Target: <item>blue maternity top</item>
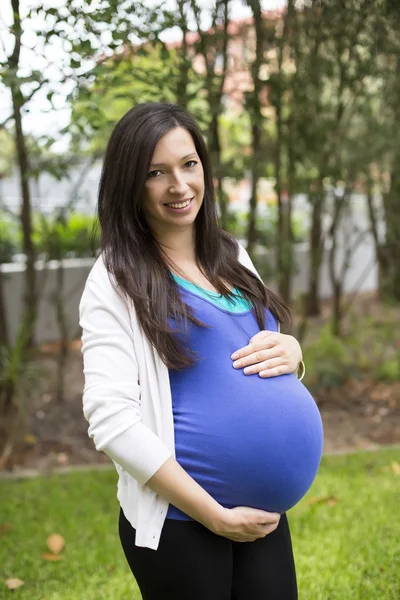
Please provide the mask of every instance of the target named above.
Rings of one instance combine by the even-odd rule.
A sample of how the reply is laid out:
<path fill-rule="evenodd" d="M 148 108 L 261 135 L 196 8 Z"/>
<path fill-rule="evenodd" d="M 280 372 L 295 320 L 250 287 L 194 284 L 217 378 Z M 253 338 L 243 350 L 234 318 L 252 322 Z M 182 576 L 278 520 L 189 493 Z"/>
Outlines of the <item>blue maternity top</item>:
<path fill-rule="evenodd" d="M 250 306 L 237 289 L 234 303 L 216 293 L 206 291 L 174 275 L 179 287 L 183 301 L 192 307 L 196 316 L 204 323 L 212 327 L 205 329 L 189 322 L 187 335 L 180 332 L 175 334 L 183 345 L 198 352 L 199 360 L 192 368 L 179 371 L 169 370 L 173 410 L 176 459 L 188 474 L 193 478 L 224 507 L 248 506 L 282 514 L 296 504 L 305 494 L 314 480 L 321 460 L 323 445 L 323 429 L 319 411 L 310 393 L 294 374 L 264 379 L 257 374 L 245 375 L 242 369 L 233 369 L 231 355 L 236 350 L 248 344 L 250 338 L 260 330 Z M 277 323 L 271 312 L 265 309 L 265 329 L 277 332 Z M 191 519 L 171 504 L 166 518 Z M 170 318 L 169 325 L 176 327 L 175 319 Z"/>

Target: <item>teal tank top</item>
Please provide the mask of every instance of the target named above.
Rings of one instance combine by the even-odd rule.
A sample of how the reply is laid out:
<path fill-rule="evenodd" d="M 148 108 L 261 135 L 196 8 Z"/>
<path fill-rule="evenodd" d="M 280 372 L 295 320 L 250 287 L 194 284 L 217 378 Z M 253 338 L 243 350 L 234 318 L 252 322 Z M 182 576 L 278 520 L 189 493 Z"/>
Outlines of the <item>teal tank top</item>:
<path fill-rule="evenodd" d="M 225 310 L 236 313 L 241 312 L 246 312 L 252 308 L 252 304 L 245 298 L 240 290 L 236 286 L 233 290 L 234 300 L 226 297 L 216 292 L 207 290 L 188 281 L 172 273 L 171 273 L 176 282 L 182 286 L 183 288 Z"/>

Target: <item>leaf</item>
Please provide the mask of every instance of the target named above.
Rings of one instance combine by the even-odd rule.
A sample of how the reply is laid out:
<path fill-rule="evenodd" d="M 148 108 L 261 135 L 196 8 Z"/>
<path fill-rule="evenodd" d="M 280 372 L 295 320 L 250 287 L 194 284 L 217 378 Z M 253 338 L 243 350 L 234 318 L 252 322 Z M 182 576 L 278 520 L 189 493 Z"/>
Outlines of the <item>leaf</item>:
<path fill-rule="evenodd" d="M 6 587 L 11 590 L 17 589 L 18 588 L 22 586 L 25 582 L 17 578 L 10 578 L 5 581 L 5 583 Z"/>
<path fill-rule="evenodd" d="M 61 465 L 67 465 L 69 462 L 69 458 L 67 453 L 63 452 L 57 454 L 57 458 L 56 459 L 58 464 Z"/>
<path fill-rule="evenodd" d="M 5 533 L 8 531 L 13 529 L 13 525 L 6 523 L 0 523 L 0 537 Z"/>
<path fill-rule="evenodd" d="M 110 572 L 114 571 L 116 567 L 112 565 L 109 565 L 105 567 L 105 571 Z"/>
<path fill-rule="evenodd" d="M 330 506 L 335 506 L 338 502 L 339 504 L 340 500 L 334 496 L 324 496 L 320 497 L 310 497 L 306 502 L 310 505 L 326 503 Z"/>
<path fill-rule="evenodd" d="M 63 559 L 64 557 L 60 555 L 53 554 L 47 553 L 42 553 L 42 558 L 48 561 L 58 561 Z"/>
<path fill-rule="evenodd" d="M 319 502 L 319 498 L 314 496 L 307 499 L 307 504 L 311 505 L 315 504 Z"/>
<path fill-rule="evenodd" d="M 37 438 L 35 435 L 31 434 L 26 434 L 24 437 L 24 441 L 29 444 L 34 445 L 37 443 Z"/>
<path fill-rule="evenodd" d="M 400 475 L 400 464 L 395 461 L 394 460 L 391 464 L 391 468 L 394 475 Z"/>
<path fill-rule="evenodd" d="M 50 535 L 47 539 L 47 545 L 51 553 L 55 554 L 59 554 L 64 547 L 65 543 L 64 538 L 60 535 L 55 533 Z"/>
<path fill-rule="evenodd" d="M 327 499 L 328 506 L 334 506 L 340 502 L 341 501 L 337 498 L 333 496 L 332 496 Z"/>

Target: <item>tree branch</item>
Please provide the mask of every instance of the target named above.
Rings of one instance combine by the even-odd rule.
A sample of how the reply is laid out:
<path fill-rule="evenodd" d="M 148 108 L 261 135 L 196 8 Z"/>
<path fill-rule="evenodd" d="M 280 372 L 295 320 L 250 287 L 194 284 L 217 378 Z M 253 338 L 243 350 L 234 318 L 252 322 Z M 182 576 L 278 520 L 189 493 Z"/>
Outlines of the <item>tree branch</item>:
<path fill-rule="evenodd" d="M 1 123 L 0 124 L 0 130 L 4 129 L 7 123 L 13 119 L 14 117 L 14 113 L 12 113 Z"/>

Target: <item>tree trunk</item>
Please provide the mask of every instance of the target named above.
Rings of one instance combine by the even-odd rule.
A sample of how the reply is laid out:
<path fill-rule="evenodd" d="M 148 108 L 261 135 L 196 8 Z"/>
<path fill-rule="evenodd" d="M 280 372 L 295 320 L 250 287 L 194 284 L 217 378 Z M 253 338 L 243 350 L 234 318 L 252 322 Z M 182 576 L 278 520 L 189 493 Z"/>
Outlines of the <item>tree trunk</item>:
<path fill-rule="evenodd" d="M 226 229 L 228 225 L 228 205 L 223 189 L 223 171 L 221 156 L 221 144 L 219 132 L 219 119 L 222 109 L 221 102 L 227 71 L 228 56 L 227 52 L 228 48 L 229 0 L 218 0 L 215 4 L 213 12 L 211 29 L 218 35 L 210 36 L 209 32 L 204 32 L 201 28 L 200 8 L 195 0 L 191 0 L 190 4 L 195 18 L 199 40 L 199 49 L 204 59 L 206 72 L 206 84 L 207 100 L 211 115 L 208 144 L 214 172 L 218 182 L 217 199 L 220 212 L 220 223 L 222 228 Z M 222 74 L 216 73 L 216 62 L 219 51 L 222 55 Z M 223 24 L 221 35 L 220 33 L 220 25 L 221 19 Z"/>
<path fill-rule="evenodd" d="M 342 331 L 342 286 L 340 281 L 337 281 L 333 286 L 333 298 L 332 317 L 331 326 L 333 335 L 340 338 Z"/>
<path fill-rule="evenodd" d="M 372 182 L 368 179 L 367 188 L 367 204 L 370 222 L 371 233 L 374 241 L 376 260 L 378 264 L 378 292 L 381 299 L 384 300 L 384 282 L 388 277 L 388 272 L 387 259 L 384 246 L 379 238 L 378 229 L 378 218 L 374 204 L 372 186 Z"/>
<path fill-rule="evenodd" d="M 188 89 L 187 91 L 188 84 L 190 64 L 187 54 L 187 44 L 186 35 L 188 30 L 187 23 L 187 18 L 185 12 L 185 0 L 179 0 L 178 2 L 179 16 L 179 23 L 182 33 L 182 44 L 180 54 L 180 75 L 177 84 L 177 103 L 186 109 L 188 102 Z"/>
<path fill-rule="evenodd" d="M 288 0 L 287 8 L 285 13 L 282 32 L 278 40 L 278 77 L 275 91 L 276 103 L 276 149 L 275 172 L 278 213 L 278 221 L 276 245 L 278 286 L 280 295 L 288 304 L 290 300 L 290 294 L 292 267 L 292 260 L 291 253 L 292 249 L 291 230 L 291 207 L 293 188 L 294 163 L 293 150 L 290 146 L 291 142 L 289 132 L 285 137 L 285 126 L 289 122 L 283 120 L 283 113 L 284 93 L 287 87 L 286 80 L 287 76 L 283 68 L 283 64 L 285 47 L 290 47 L 290 24 L 295 18 L 294 0 Z M 285 149 L 287 149 L 288 158 L 287 181 L 287 192 L 285 201 L 282 196 L 283 181 L 282 166 L 282 157 Z M 289 168 L 291 172 L 291 189 L 289 192 Z"/>
<path fill-rule="evenodd" d="M 4 275 L 1 269 L 1 264 L 0 267 L 0 348 L 3 346 L 9 347 L 9 337 L 7 315 L 7 311 L 5 294 L 4 279 Z"/>
<path fill-rule="evenodd" d="M 386 300 L 391 301 L 400 302 L 400 195 L 400 175 L 398 169 L 398 160 L 394 160 L 394 166 L 391 175 L 391 184 L 390 191 L 384 195 L 384 199 L 386 234 L 385 243 L 381 246 L 379 255 L 380 279 L 380 290 L 382 297 Z"/>
<path fill-rule="evenodd" d="M 223 179 L 222 174 L 219 174 L 217 178 L 218 185 L 217 189 L 218 199 L 218 203 L 220 210 L 220 220 L 221 228 L 225 230 L 228 228 L 228 199 L 224 191 L 223 184 Z"/>
<path fill-rule="evenodd" d="M 319 283 L 320 269 L 323 257 L 322 222 L 322 217 L 325 199 L 322 181 L 319 181 L 318 190 L 312 193 L 312 219 L 310 235 L 310 246 L 309 251 L 310 255 L 309 276 L 309 280 L 308 291 L 306 301 L 306 312 L 307 316 L 315 316 L 320 314 L 319 289 Z"/>
<path fill-rule="evenodd" d="M 282 153 L 282 127 L 283 129 L 281 111 L 282 113 L 281 98 L 280 83 L 278 83 L 278 87 L 276 95 L 276 133 L 277 137 L 275 155 L 275 189 L 277 197 L 277 209 L 278 213 L 276 237 L 276 264 L 278 284 L 279 293 L 284 299 L 283 292 L 283 273 L 284 269 L 283 264 L 283 250 L 285 238 L 284 233 L 284 208 L 282 198 L 282 163 L 281 159 Z"/>
<path fill-rule="evenodd" d="M 283 236 L 284 242 L 282 250 L 282 271 L 280 281 L 280 295 L 289 306 L 291 304 L 292 290 L 292 280 L 294 273 L 294 263 L 293 250 L 294 238 L 292 224 L 292 204 L 295 191 L 294 187 L 295 169 L 293 147 L 293 143 L 289 132 L 288 139 L 288 145 L 287 149 L 288 161 L 288 174 L 287 197 L 287 202 L 284 213 L 284 221 Z"/>
<path fill-rule="evenodd" d="M 257 123 L 253 123 L 252 128 L 252 169 L 251 194 L 249 204 L 248 229 L 247 234 L 247 251 L 251 254 L 254 249 L 257 239 L 256 218 L 257 202 L 258 174 L 260 150 L 260 128 Z"/>
<path fill-rule="evenodd" d="M 228 208 L 226 198 L 223 189 L 223 182 L 221 158 L 221 150 L 218 118 L 219 120 L 219 105 L 212 107 L 217 112 L 213 112 L 212 118 L 209 130 L 210 134 L 210 155 L 212 160 L 213 170 L 218 182 L 217 191 L 217 197 L 220 214 L 220 222 L 222 229 L 226 229 L 228 222 Z"/>
<path fill-rule="evenodd" d="M 251 72 L 253 84 L 253 90 L 248 94 L 247 107 L 250 115 L 252 135 L 252 165 L 251 172 L 252 182 L 251 195 L 249 203 L 249 209 L 247 239 L 247 251 L 251 254 L 255 246 L 257 239 L 256 219 L 257 207 L 257 193 L 260 170 L 261 144 L 262 125 L 263 117 L 261 110 L 261 101 L 260 97 L 261 87 L 261 81 L 259 77 L 260 67 L 262 63 L 263 55 L 263 23 L 260 0 L 247 1 L 252 10 L 256 44 L 255 53 L 255 58 L 251 65 Z"/>
<path fill-rule="evenodd" d="M 23 98 L 21 90 L 16 78 L 11 85 L 11 90 L 15 128 L 15 140 L 22 198 L 22 204 L 20 217 L 23 234 L 23 250 L 26 256 L 26 265 L 24 287 L 24 312 L 26 316 L 26 321 L 28 345 L 32 344 L 36 319 L 37 301 L 35 262 L 35 251 L 32 238 L 31 200 L 28 180 L 29 176 L 29 164 L 22 124 L 21 108 L 23 104 Z M 19 10 L 19 0 L 12 0 L 14 19 L 13 31 L 15 36 L 15 47 L 13 53 L 9 58 L 10 69 L 16 74 L 19 66 L 19 62 L 22 33 Z"/>
<path fill-rule="evenodd" d="M 64 309 L 64 299 L 63 295 L 64 287 L 64 271 L 63 260 L 59 256 L 59 262 L 57 270 L 57 280 L 56 295 L 55 299 L 56 303 L 56 308 L 57 320 L 60 336 L 60 347 L 57 368 L 57 385 L 56 398 L 59 403 L 64 400 L 64 380 L 65 368 L 68 356 L 68 330 L 65 310 Z"/>
<path fill-rule="evenodd" d="M 333 335 L 340 336 L 341 330 L 341 308 L 343 283 L 342 272 L 338 276 L 336 273 L 336 269 L 338 242 L 338 230 L 340 226 L 345 203 L 347 199 L 345 194 L 341 197 L 334 196 L 333 218 L 330 230 L 331 246 L 329 253 L 329 259 L 328 263 L 333 295 L 332 298 L 332 315 L 331 326 Z"/>

